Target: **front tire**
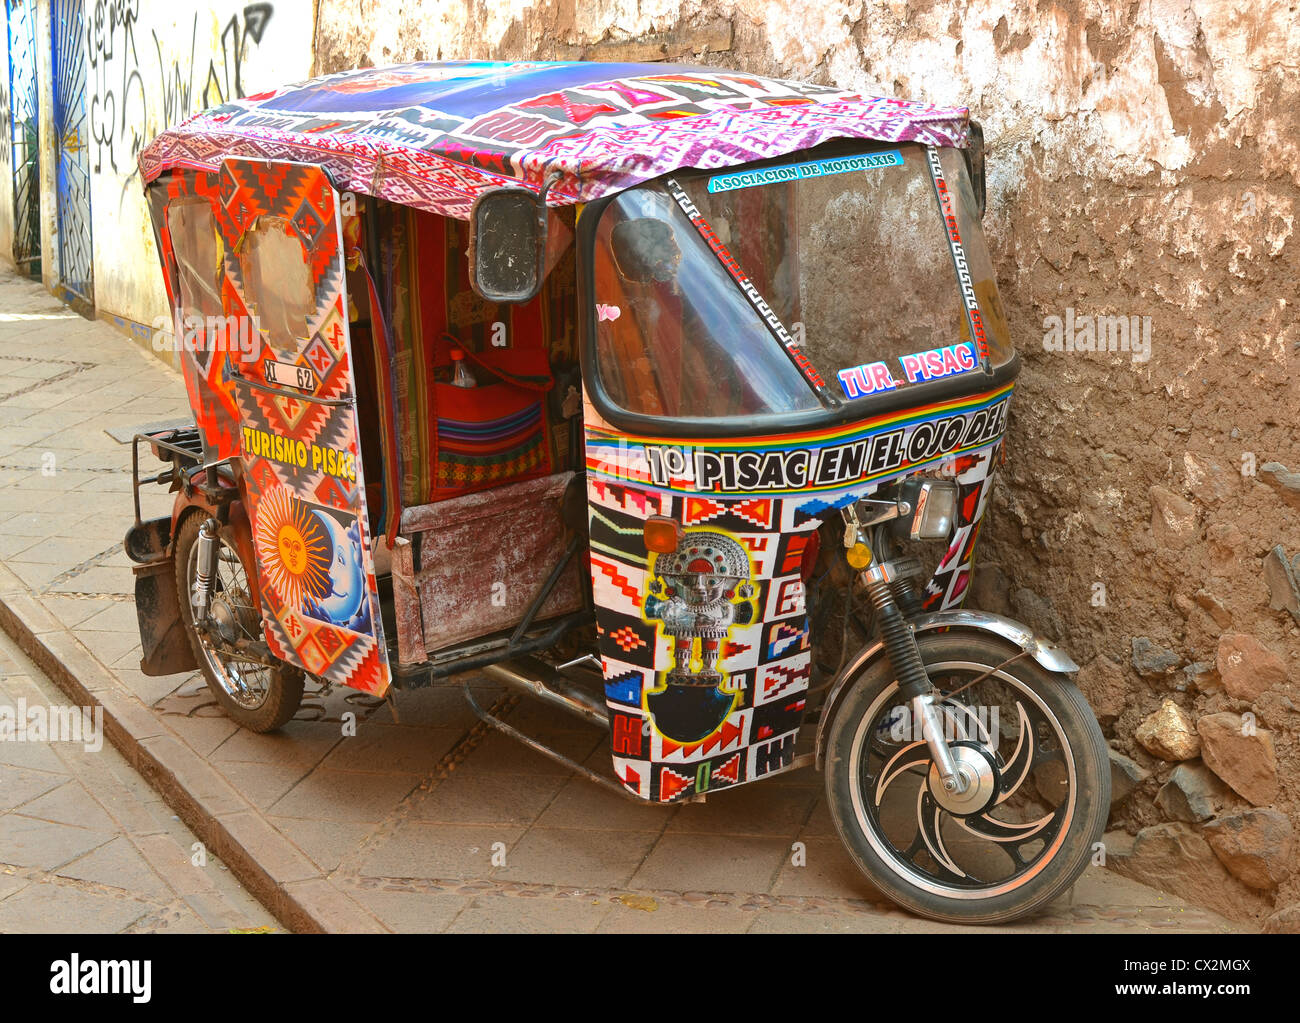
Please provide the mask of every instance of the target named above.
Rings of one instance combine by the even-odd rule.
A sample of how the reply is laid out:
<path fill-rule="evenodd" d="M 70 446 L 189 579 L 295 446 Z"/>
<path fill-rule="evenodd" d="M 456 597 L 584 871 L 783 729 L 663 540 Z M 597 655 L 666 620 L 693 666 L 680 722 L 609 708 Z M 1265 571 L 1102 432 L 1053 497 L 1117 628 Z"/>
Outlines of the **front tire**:
<path fill-rule="evenodd" d="M 217 562 L 209 617 L 220 634 L 215 638 L 195 628 L 191 595 L 197 572 L 198 534 L 205 517 L 202 513 L 192 513 L 183 520 L 177 532 L 174 554 L 181 619 L 207 685 L 229 718 L 246 729 L 260 733 L 276 730 L 292 718 L 300 706 L 304 687 L 304 675 L 298 668 L 282 663 L 273 668 L 257 662 L 242 660 L 223 651 L 219 638 L 256 641 L 262 638 L 261 612 L 255 589 L 256 571 L 241 558 L 237 549 L 223 539 L 219 540 Z"/>
<path fill-rule="evenodd" d="M 948 695 L 1019 653 L 1019 648 L 984 633 L 953 631 L 919 633 L 916 639 L 942 711 L 949 744 L 980 783 L 964 798 L 943 792 L 918 723 L 914 726 L 886 658 L 876 661 L 850 686 L 827 729 L 826 795 L 838 832 L 859 868 L 892 900 L 923 917 L 951 923 L 984 924 L 1007 922 L 1041 910 L 1078 880 L 1104 830 L 1111 804 L 1108 749 L 1088 703 L 1069 679 L 1023 656 L 949 699 Z"/>

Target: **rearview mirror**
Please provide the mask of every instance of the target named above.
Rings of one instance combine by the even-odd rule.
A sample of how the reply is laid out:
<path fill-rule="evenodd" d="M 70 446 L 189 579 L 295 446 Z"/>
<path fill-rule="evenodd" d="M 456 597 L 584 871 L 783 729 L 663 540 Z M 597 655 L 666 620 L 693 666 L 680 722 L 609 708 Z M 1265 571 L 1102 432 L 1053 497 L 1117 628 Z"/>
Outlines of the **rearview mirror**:
<path fill-rule="evenodd" d="M 497 303 L 522 303 L 534 298 L 540 289 L 544 275 L 547 218 L 544 193 L 540 196 L 525 188 L 507 187 L 483 193 L 476 200 L 471 211 L 470 245 L 468 254 L 471 286 L 486 301 Z"/>

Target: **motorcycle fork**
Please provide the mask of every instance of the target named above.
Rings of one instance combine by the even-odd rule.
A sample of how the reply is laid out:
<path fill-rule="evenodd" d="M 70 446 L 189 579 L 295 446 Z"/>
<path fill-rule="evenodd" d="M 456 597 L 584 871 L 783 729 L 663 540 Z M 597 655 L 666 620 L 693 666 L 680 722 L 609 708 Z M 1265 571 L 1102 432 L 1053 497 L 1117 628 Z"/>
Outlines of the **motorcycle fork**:
<path fill-rule="evenodd" d="M 924 737 L 945 791 L 961 795 L 970 783 L 956 768 L 951 752 L 944 738 L 943 718 L 935 703 L 935 690 L 926 670 L 913 632 L 900 609 L 894 590 L 898 581 L 897 574 L 887 562 L 873 564 L 861 573 L 879 625 L 885 651 L 898 683 L 900 696 L 910 705 L 913 718 L 922 722 Z"/>

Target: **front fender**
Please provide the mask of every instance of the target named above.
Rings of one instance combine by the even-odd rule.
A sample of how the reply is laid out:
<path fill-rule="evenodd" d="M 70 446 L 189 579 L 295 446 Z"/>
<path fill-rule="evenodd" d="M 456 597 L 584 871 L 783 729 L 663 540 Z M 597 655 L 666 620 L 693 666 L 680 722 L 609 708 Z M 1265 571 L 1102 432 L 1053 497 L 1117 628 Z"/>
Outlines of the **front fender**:
<path fill-rule="evenodd" d="M 1067 673 L 1079 671 L 1078 666 L 1061 647 L 1037 636 L 1024 625 L 1007 617 L 980 611 L 955 609 L 924 614 L 908 620 L 915 634 L 949 628 L 992 633 L 1018 646 L 1049 671 Z M 824 734 L 847 685 L 884 653 L 883 641 L 861 649 L 835 678 L 822 709 L 816 735 L 815 758 L 817 769 L 822 769 L 824 758 Z"/>

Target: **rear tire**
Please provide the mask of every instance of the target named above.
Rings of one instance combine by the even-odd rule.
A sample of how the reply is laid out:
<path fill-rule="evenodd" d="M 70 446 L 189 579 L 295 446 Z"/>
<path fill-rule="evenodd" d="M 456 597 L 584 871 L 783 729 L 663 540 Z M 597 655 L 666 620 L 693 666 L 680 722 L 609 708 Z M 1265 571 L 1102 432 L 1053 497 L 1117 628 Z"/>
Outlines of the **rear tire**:
<path fill-rule="evenodd" d="M 892 900 L 923 917 L 951 923 L 986 924 L 1011 921 L 1039 911 L 1071 886 L 1086 867 L 1108 819 L 1111 784 L 1107 746 L 1086 699 L 1066 676 L 1048 671 L 1027 655 L 940 706 L 971 771 L 984 777 L 989 793 L 965 804 L 942 790 L 927 747 L 897 696 L 897 686 L 887 659 L 877 660 L 850 686 L 828 727 L 825 771 L 828 805 L 840 835 L 859 868 Z M 954 691 L 1020 651 L 1006 641 L 976 631 L 926 632 L 916 637 L 925 665 L 940 694 Z"/>
<path fill-rule="evenodd" d="M 273 667 L 228 656 L 195 628 L 191 595 L 197 567 L 197 540 L 205 515 L 193 512 L 183 519 L 177 534 L 174 553 L 181 619 L 207 685 L 227 715 L 242 727 L 261 734 L 279 728 L 293 717 L 301 703 L 304 685 L 303 671 L 284 663 Z M 258 641 L 262 638 L 261 612 L 255 589 L 256 572 L 228 542 L 221 539 L 209 618 L 220 621 L 227 636 Z"/>

